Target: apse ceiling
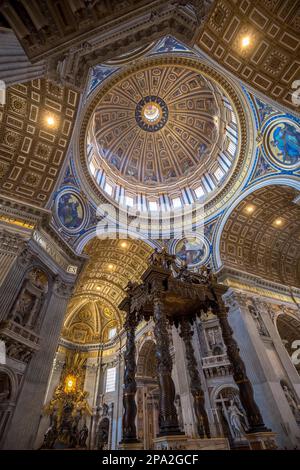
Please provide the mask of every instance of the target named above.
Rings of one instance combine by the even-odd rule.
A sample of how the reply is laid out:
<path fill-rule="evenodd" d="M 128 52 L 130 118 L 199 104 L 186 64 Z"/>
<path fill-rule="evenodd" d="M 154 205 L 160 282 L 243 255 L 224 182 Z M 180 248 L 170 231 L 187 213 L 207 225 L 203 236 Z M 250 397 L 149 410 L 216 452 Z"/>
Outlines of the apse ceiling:
<path fill-rule="evenodd" d="M 127 240 L 115 240 L 111 239 L 103 240 L 96 238 L 89 242 L 85 249 L 85 253 L 89 258 L 77 284 L 76 290 L 67 310 L 62 335 L 66 339 L 76 343 L 95 343 L 108 341 L 109 329 L 114 328 L 119 331 L 123 324 L 123 313 L 119 311 L 118 306 L 125 296 L 125 288 L 129 281 L 140 282 L 140 277 L 147 268 L 147 261 L 153 249 L 141 241 Z"/>
<path fill-rule="evenodd" d="M 225 266 L 233 267 L 259 276 L 263 278 L 285 285 L 300 287 L 300 207 L 295 199 L 299 192 L 293 189 L 285 186 L 268 186 L 254 192 L 243 200 L 233 211 L 226 223 L 222 233 L 220 248 L 221 259 Z"/>

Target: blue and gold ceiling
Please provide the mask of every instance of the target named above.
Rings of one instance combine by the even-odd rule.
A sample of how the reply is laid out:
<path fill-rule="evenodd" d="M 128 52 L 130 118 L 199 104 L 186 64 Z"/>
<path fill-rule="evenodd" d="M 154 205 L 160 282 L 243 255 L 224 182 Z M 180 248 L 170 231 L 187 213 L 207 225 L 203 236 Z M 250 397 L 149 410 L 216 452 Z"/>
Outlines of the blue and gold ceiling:
<path fill-rule="evenodd" d="M 299 278 L 300 226 L 295 218 L 299 218 L 299 206 L 295 203 L 300 182 L 300 144 L 299 117 L 275 108 L 213 67 L 204 57 L 167 37 L 154 44 L 93 69 L 89 85 L 82 103 L 65 176 L 54 196 L 52 225 L 76 252 L 86 252 L 90 259 L 82 275 L 67 314 L 63 336 L 68 340 L 81 343 L 92 343 L 110 326 L 121 327 L 122 321 L 117 308 L 128 279 L 136 280 L 146 265 L 147 257 L 155 245 L 159 246 L 159 240 L 148 240 L 147 244 L 130 240 L 103 240 L 95 238 L 97 225 L 103 216 L 97 209 L 98 203 L 109 202 L 114 205 L 132 206 L 137 203 L 148 213 L 157 212 L 161 219 L 169 211 L 190 207 L 196 202 L 202 202 L 205 210 L 204 228 L 189 236 L 168 242 L 168 249 L 194 269 L 208 262 L 218 270 L 222 264 L 280 282 L 296 286 Z M 279 184 L 291 186 L 282 190 Z M 284 253 L 285 263 L 279 263 Z M 134 266 L 142 266 L 138 273 Z"/>

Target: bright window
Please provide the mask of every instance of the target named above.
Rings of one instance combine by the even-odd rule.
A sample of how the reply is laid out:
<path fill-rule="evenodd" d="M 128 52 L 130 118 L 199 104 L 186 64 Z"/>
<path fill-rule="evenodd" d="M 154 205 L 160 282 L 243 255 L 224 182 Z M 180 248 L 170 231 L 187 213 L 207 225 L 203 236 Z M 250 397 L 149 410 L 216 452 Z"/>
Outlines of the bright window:
<path fill-rule="evenodd" d="M 221 179 L 224 175 L 224 173 L 222 169 L 220 168 L 218 168 L 215 172 L 214 174 L 218 182 L 219 181 L 221 180 Z"/>
<path fill-rule="evenodd" d="M 134 201 L 132 197 L 127 196 L 126 195 L 125 200 L 126 205 L 132 207 L 134 205 Z"/>
<path fill-rule="evenodd" d="M 113 189 L 111 185 L 108 183 L 106 183 L 104 189 L 107 194 L 111 196 L 112 194 Z"/>
<path fill-rule="evenodd" d="M 204 191 L 202 187 L 203 186 L 200 186 L 194 190 L 195 194 L 198 199 L 204 195 Z"/>
<path fill-rule="evenodd" d="M 116 334 L 117 330 L 116 327 L 112 327 L 114 328 L 110 328 L 108 331 L 108 339 L 112 339 Z"/>
<path fill-rule="evenodd" d="M 89 166 L 90 164 L 90 169 L 93 176 L 95 176 L 96 170 L 96 169 L 93 163 L 91 161 L 90 163 Z"/>
<path fill-rule="evenodd" d="M 156 211 L 157 209 L 157 205 L 156 201 L 149 201 L 149 209 L 152 211 Z"/>
<path fill-rule="evenodd" d="M 181 199 L 179 198 L 176 198 L 172 199 L 173 206 L 174 208 L 178 208 L 182 207 Z"/>
<path fill-rule="evenodd" d="M 105 392 L 106 393 L 115 391 L 116 377 L 116 367 L 114 367 L 107 369 L 106 385 Z"/>
<path fill-rule="evenodd" d="M 233 157 L 235 154 L 236 148 L 236 144 L 233 142 L 231 140 L 228 146 L 228 151 Z"/>

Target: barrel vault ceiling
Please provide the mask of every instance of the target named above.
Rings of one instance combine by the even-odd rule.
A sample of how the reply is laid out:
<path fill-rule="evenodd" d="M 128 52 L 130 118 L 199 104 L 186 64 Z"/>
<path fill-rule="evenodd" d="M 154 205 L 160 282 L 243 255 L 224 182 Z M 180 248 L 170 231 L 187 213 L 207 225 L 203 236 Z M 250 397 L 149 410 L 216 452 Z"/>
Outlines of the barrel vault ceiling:
<path fill-rule="evenodd" d="M 107 339 L 106 333 L 108 327 L 113 326 L 120 330 L 123 324 L 123 313 L 117 308 L 127 293 L 125 289 L 129 281 L 140 282 L 140 277 L 147 268 L 147 261 L 153 249 L 140 240 L 124 239 L 108 239 L 102 240 L 94 237 L 87 245 L 84 251 L 89 258 L 85 267 L 81 274 L 73 296 L 69 304 L 65 319 L 62 337 L 76 343 L 94 343 Z"/>

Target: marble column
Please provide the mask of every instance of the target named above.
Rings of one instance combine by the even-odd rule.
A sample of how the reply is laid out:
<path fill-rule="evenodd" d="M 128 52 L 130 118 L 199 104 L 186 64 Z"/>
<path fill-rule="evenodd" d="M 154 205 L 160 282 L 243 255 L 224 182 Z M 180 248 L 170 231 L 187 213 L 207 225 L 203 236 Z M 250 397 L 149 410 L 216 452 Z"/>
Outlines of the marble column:
<path fill-rule="evenodd" d="M 269 304 L 262 298 L 243 292 L 230 289 L 224 296 L 225 303 L 229 308 L 229 322 L 240 345 L 240 353 L 245 363 L 248 376 L 251 380 L 258 406 L 263 413 L 263 417 L 268 426 L 276 433 L 276 441 L 281 448 L 293 449 L 300 444 L 300 429 L 289 407 L 280 381 L 288 377 L 293 388 L 300 382 L 300 378 L 285 348 L 281 342 L 280 338 L 271 318 Z M 263 328 L 258 324 L 249 307 L 254 305 L 263 323 Z"/>
<path fill-rule="evenodd" d="M 210 430 L 209 423 L 205 407 L 205 402 L 203 388 L 202 390 L 200 375 L 198 369 L 193 346 L 192 341 L 193 330 L 189 321 L 185 316 L 180 319 L 180 335 L 184 341 L 186 354 L 187 363 L 190 379 L 190 388 L 194 401 L 194 408 L 197 421 L 197 429 L 200 438 L 210 437 Z"/>
<path fill-rule="evenodd" d="M 163 303 L 158 294 L 154 299 L 154 307 L 153 311 L 154 323 L 154 334 L 156 341 L 156 349 L 157 367 L 159 388 L 160 392 L 159 407 L 159 436 L 166 436 L 170 435 L 181 434 L 178 423 L 178 419 L 176 409 L 174 402 L 175 398 L 175 389 L 172 377 L 172 360 L 170 352 L 169 337 L 166 316 L 164 310 Z"/>
<path fill-rule="evenodd" d="M 40 348 L 32 358 L 28 366 L 24 379 L 23 385 L 20 392 L 12 421 L 4 442 L 3 449 L 33 449 L 35 444 L 36 435 L 38 430 L 45 394 L 47 390 L 48 380 L 51 369 L 61 330 L 67 303 L 72 293 L 73 288 L 73 284 L 66 284 L 58 275 L 52 288 L 51 298 L 49 300 L 43 323 L 40 332 Z"/>
<path fill-rule="evenodd" d="M 126 443 L 137 442 L 136 427 L 135 420 L 137 412 L 137 408 L 135 398 L 137 387 L 135 378 L 136 370 L 136 360 L 135 331 L 137 323 L 136 315 L 135 311 L 131 312 L 129 307 L 128 309 L 124 326 L 126 333 L 125 367 L 124 376 L 123 404 L 124 410 L 122 425 L 122 443 Z"/>
<path fill-rule="evenodd" d="M 227 354 L 232 366 L 233 372 L 233 377 L 239 389 L 241 403 L 247 415 L 250 428 L 248 431 L 254 433 L 268 431 L 264 424 L 260 411 L 254 399 L 253 389 L 250 381 L 247 375 L 245 366 L 240 356 L 237 343 L 233 337 L 233 331 L 230 326 L 228 320 L 228 309 L 224 304 L 221 298 L 219 298 L 219 307 L 215 313 L 218 316 L 224 342 L 227 349 Z"/>

